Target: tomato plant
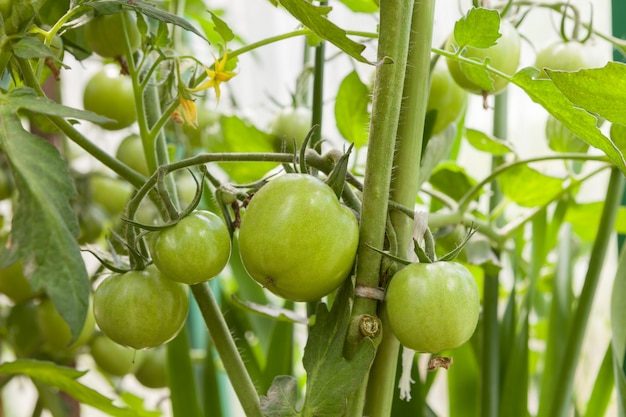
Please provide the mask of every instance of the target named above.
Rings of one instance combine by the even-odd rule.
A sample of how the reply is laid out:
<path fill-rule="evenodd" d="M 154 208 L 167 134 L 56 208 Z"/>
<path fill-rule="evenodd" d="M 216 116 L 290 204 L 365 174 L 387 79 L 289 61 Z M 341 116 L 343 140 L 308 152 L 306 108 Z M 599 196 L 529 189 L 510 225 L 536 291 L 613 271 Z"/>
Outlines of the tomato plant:
<path fill-rule="evenodd" d="M 284 145 L 286 152 L 294 152 L 294 149 L 299 149 L 311 128 L 311 114 L 310 110 L 302 107 L 288 107 L 281 110 L 274 118 L 270 127 L 270 131 L 273 137 L 274 148 L 279 152 Z"/>
<path fill-rule="evenodd" d="M 96 322 L 104 334 L 112 340 L 121 345 L 136 349 L 143 349 L 162 345 L 176 336 L 185 322 L 189 304 L 189 296 L 186 287 L 164 277 L 155 266 L 151 265 L 142 270 L 132 271 L 122 274 L 114 274 L 108 277 L 96 288 L 93 303 L 93 308 Z"/>
<path fill-rule="evenodd" d="M 405 346 L 420 352 L 437 353 L 445 350 L 457 348 L 468 340 L 473 334 L 477 324 L 480 310 L 480 299 L 476 283 L 471 273 L 461 264 L 450 262 L 437 262 L 433 263 L 416 263 L 408 265 L 394 275 L 387 290 L 386 301 L 390 324 L 398 340 Z"/>
<path fill-rule="evenodd" d="M 113 120 L 100 125 L 104 128 L 110 130 L 118 130 L 129 126 L 135 122 L 137 118 L 135 107 L 133 88 L 132 82 L 129 77 L 116 74 L 116 66 L 107 66 L 90 78 L 85 88 L 83 96 L 83 104 L 85 109 L 109 118 Z"/>
<path fill-rule="evenodd" d="M 50 299 L 46 298 L 41 301 L 37 307 L 37 321 L 44 343 L 53 350 L 70 351 L 86 344 L 94 333 L 94 316 L 89 312 L 81 332 L 77 339 L 72 342 L 71 332 L 69 326 L 61 316 Z"/>
<path fill-rule="evenodd" d="M 535 67 L 541 70 L 540 78 L 549 78 L 544 69 L 567 71 L 577 71 L 583 69 L 599 67 L 603 65 L 603 60 L 602 55 L 598 53 L 597 48 L 589 43 L 583 43 L 572 40 L 567 42 L 558 41 L 547 46 L 538 52 L 535 62 Z"/>
<path fill-rule="evenodd" d="M 155 389 L 167 387 L 168 377 L 166 359 L 166 349 L 161 347 L 156 348 L 142 351 L 136 368 L 134 372 L 135 377 L 144 387 Z"/>
<path fill-rule="evenodd" d="M 110 215 L 118 215 L 122 213 L 132 193 L 132 187 L 127 183 L 117 178 L 96 174 L 90 175 L 90 189 L 93 202 L 105 209 Z"/>
<path fill-rule="evenodd" d="M 196 210 L 176 223 L 175 225 L 158 232 L 152 243 L 151 252 L 154 263 L 165 277 L 187 284 L 196 284 L 207 281 L 219 274 L 226 265 L 230 256 L 231 245 L 229 232 L 221 218 L 212 212 L 201 210 Z"/>
<path fill-rule="evenodd" d="M 16 303 L 20 303 L 34 296 L 35 295 L 28 281 L 23 272 L 23 266 L 21 260 L 3 269 L 0 268 L 0 293 L 4 294 Z"/>
<path fill-rule="evenodd" d="M 339 286 L 348 276 L 353 266 L 358 240 L 358 224 L 352 212 L 340 204 L 332 189 L 316 178 L 302 174 L 287 174 L 273 180 L 261 188 L 252 198 L 243 217 L 239 233 L 239 240 L 241 259 L 250 276 L 267 289 L 280 296 L 293 301 L 313 301 L 328 294 Z"/>
<path fill-rule="evenodd" d="M 432 134 L 438 134 L 446 127 L 458 119 L 466 107 L 467 99 L 467 92 L 456 83 L 445 66 L 439 64 L 434 67 L 430 77 L 430 87 L 427 108 L 427 112 L 436 112 L 434 124 L 432 128 Z"/>
<path fill-rule="evenodd" d="M 130 46 L 131 53 L 137 50 L 141 42 L 141 35 L 138 29 L 135 17 L 128 11 L 107 15 L 99 15 L 91 19 L 85 26 L 85 34 L 86 40 L 93 51 L 103 57 L 113 58 L 123 56 L 126 50 L 125 45 L 127 39 Z"/>
<path fill-rule="evenodd" d="M 497 43 L 489 48 L 477 48 L 469 46 L 462 51 L 461 55 L 467 58 L 476 59 L 483 61 L 488 57 L 490 66 L 504 73 L 511 75 L 517 70 L 520 59 L 520 37 L 518 31 L 511 23 L 506 20 L 500 20 L 500 31 L 501 37 L 497 39 Z M 449 58 L 446 61 L 451 74 L 454 79 L 461 87 L 474 94 L 483 94 L 483 89 L 468 77 L 465 72 L 462 64 L 456 60 Z M 493 88 L 484 92 L 491 94 L 497 94 L 503 91 L 509 82 L 506 79 L 489 74 L 489 78 L 493 81 Z M 446 46 L 446 50 L 456 51 L 459 47 L 453 32 L 448 39 Z"/>

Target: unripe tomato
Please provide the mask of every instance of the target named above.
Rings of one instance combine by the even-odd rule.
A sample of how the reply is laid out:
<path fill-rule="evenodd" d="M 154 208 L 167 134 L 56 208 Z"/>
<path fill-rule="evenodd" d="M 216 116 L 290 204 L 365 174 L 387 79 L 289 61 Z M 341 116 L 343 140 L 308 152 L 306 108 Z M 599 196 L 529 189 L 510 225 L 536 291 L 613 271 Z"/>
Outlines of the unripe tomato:
<path fill-rule="evenodd" d="M 239 233 L 239 248 L 243 265 L 252 278 L 275 294 L 292 301 L 314 301 L 332 292 L 347 278 L 353 266 L 359 239 L 358 224 L 354 214 L 346 207 L 341 205 L 332 189 L 317 178 L 301 174 L 286 174 L 268 182 L 252 197 L 243 217 Z"/>
<path fill-rule="evenodd" d="M 136 349 L 143 349 L 158 346 L 167 342 L 176 336 L 184 324 L 189 306 L 189 296 L 187 287 L 164 277 L 153 264 L 142 270 L 131 271 L 123 274 L 113 274 L 105 279 L 95 290 L 93 305 L 96 322 L 103 333 L 118 344 Z"/>
<path fill-rule="evenodd" d="M 77 240 L 80 245 L 82 245 L 96 242 L 102 236 L 109 219 L 104 209 L 98 204 L 90 204 L 81 211 L 78 215 L 80 234 Z"/>
<path fill-rule="evenodd" d="M 584 141 L 565 126 L 557 119 L 550 114 L 546 123 L 546 139 L 547 137 L 549 147 L 556 152 L 578 152 L 583 153 L 587 151 L 590 145 Z"/>
<path fill-rule="evenodd" d="M 91 191 L 91 195 L 93 202 L 99 205 L 103 208 L 111 215 L 118 215 L 123 212 L 128 201 L 132 194 L 133 189 L 130 184 L 120 179 L 94 174 L 89 177 Z"/>
<path fill-rule="evenodd" d="M 111 375 L 116 376 L 122 376 L 131 372 L 135 367 L 135 363 L 136 351 L 120 345 L 114 342 L 103 334 L 98 334 L 93 339 L 91 343 L 91 354 L 95 362 L 102 370 Z"/>
<path fill-rule="evenodd" d="M 84 108 L 95 113 L 112 119 L 114 121 L 101 124 L 101 127 L 110 130 L 118 130 L 129 126 L 137 120 L 132 82 L 130 78 L 126 76 L 120 76 L 115 66 L 106 66 L 89 80 L 84 90 L 83 101 Z"/>
<path fill-rule="evenodd" d="M 310 110 L 302 107 L 288 107 L 280 111 L 275 117 L 271 124 L 270 132 L 273 136 L 273 146 L 276 151 L 281 151 L 284 142 L 286 152 L 294 152 L 294 142 L 297 150 L 299 149 L 304 141 L 311 127 L 311 114 Z"/>
<path fill-rule="evenodd" d="M 0 269 L 0 293 L 4 294 L 17 304 L 31 298 L 35 295 L 28 281 L 23 272 L 22 260 L 20 260 L 4 269 Z"/>
<path fill-rule="evenodd" d="M 164 276 L 175 281 L 192 285 L 207 281 L 220 273 L 229 261 L 231 246 L 229 231 L 220 217 L 211 212 L 203 210 L 196 210 L 173 226 L 159 231 L 151 245 L 151 252 L 154 263 Z"/>
<path fill-rule="evenodd" d="M 477 325 L 480 307 L 480 299 L 477 285 L 471 273 L 461 264 L 453 262 L 437 262 L 433 263 L 413 263 L 398 271 L 391 280 L 386 293 L 386 306 L 391 327 L 395 335 L 404 346 L 420 352 L 436 353 L 461 346 L 472 336 Z"/>
<path fill-rule="evenodd" d="M 520 36 L 516 29 L 512 24 L 505 20 L 501 20 L 500 25 L 500 32 L 501 36 L 495 45 L 488 48 L 481 48 L 467 47 L 462 54 L 465 57 L 478 59 L 482 61 L 488 57 L 490 61 L 490 66 L 504 73 L 511 75 L 516 72 L 520 59 Z M 446 59 L 447 64 L 451 74 L 455 81 L 463 88 L 472 93 L 479 94 L 483 93 L 482 88 L 470 80 L 465 74 L 459 61 L 451 59 Z M 489 74 L 489 76 L 493 81 L 493 89 L 485 92 L 491 94 L 497 94 L 503 91 L 509 81 L 502 78 Z M 449 37 L 445 48 L 450 51 L 456 50 L 459 46 L 454 37 L 454 32 Z"/>
<path fill-rule="evenodd" d="M 39 303 L 37 311 L 37 321 L 44 341 L 46 345 L 54 350 L 72 350 L 86 344 L 94 333 L 94 316 L 89 308 L 83 328 L 77 339 L 70 345 L 71 339 L 71 333 L 70 328 L 50 300 L 46 298 Z"/>
<path fill-rule="evenodd" d="M 116 158 L 131 168 L 145 176 L 149 176 L 151 174 L 144 154 L 142 141 L 140 136 L 136 134 L 131 134 L 123 139 L 118 146 L 116 153 Z"/>
<path fill-rule="evenodd" d="M 430 77 L 430 89 L 427 107 L 427 111 L 436 111 L 436 117 L 432 131 L 433 135 L 437 134 L 444 130 L 448 125 L 456 121 L 464 110 L 467 102 L 467 92 L 458 85 L 453 79 L 446 67 L 442 64 L 437 64 L 433 70 Z"/>
<path fill-rule="evenodd" d="M 127 11 L 114 14 L 96 16 L 85 25 L 85 36 L 87 42 L 94 52 L 103 57 L 114 58 L 125 54 L 125 41 L 124 26 L 126 31 L 131 48 L 131 52 L 137 50 L 141 42 L 141 36 L 137 26 L 135 15 Z"/>
<path fill-rule="evenodd" d="M 145 387 L 155 389 L 167 387 L 168 381 L 166 350 L 164 347 L 156 347 L 158 348 L 143 351 L 138 365 L 134 373 L 136 379 Z"/>
<path fill-rule="evenodd" d="M 541 50 L 537 55 L 535 63 L 535 67 L 541 70 L 540 78 L 549 78 L 544 69 L 547 68 L 552 70 L 573 71 L 583 69 L 600 67 L 605 63 L 598 49 L 589 44 L 585 44 L 575 41 L 564 42 L 558 41 Z"/>

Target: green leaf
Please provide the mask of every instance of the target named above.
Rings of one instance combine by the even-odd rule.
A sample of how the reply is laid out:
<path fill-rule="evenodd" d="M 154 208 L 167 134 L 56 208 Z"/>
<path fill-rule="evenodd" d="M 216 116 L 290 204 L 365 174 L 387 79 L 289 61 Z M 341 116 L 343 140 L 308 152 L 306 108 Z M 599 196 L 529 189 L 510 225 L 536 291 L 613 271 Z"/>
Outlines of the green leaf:
<path fill-rule="evenodd" d="M 529 207 L 544 206 L 551 202 L 562 190 L 563 180 L 553 177 L 545 175 L 536 170 L 531 168 L 526 165 L 518 165 L 501 173 L 498 178 L 501 189 L 504 195 L 519 205 L 525 207 Z"/>
<path fill-rule="evenodd" d="M 89 301 L 90 282 L 76 238 L 79 232 L 77 219 L 69 203 L 77 194 L 66 163 L 61 157 L 57 149 L 46 141 L 25 131 L 16 115 L 14 105 L 7 102 L 7 96 L 0 96 L 0 142 L 10 164 L 18 192 L 18 199 L 12 222 L 11 239 L 3 258 L 5 265 L 22 258 L 25 273 L 35 291 L 44 289 L 61 315 L 68 324 L 74 340 L 80 333 L 86 317 Z"/>
<path fill-rule="evenodd" d="M 296 417 L 300 415 L 296 410 L 298 383 L 296 379 L 292 376 L 281 375 L 275 378 L 267 394 L 260 397 L 261 409 L 265 417 Z"/>
<path fill-rule="evenodd" d="M 142 415 L 130 409 L 118 407 L 112 404 L 112 400 L 104 396 L 98 392 L 76 381 L 79 377 L 83 376 L 86 372 L 82 372 L 72 368 L 63 367 L 50 362 L 44 362 L 32 360 L 17 360 L 13 362 L 6 362 L 0 366 L 0 375 L 24 375 L 45 384 L 62 390 L 81 403 L 102 411 L 113 417 L 137 417 Z"/>
<path fill-rule="evenodd" d="M 146 410 L 144 403 L 144 398 L 136 395 L 129 392 L 122 392 L 119 394 L 121 400 L 131 409 L 136 412 L 138 417 L 159 417 L 163 414 L 158 410 Z"/>
<path fill-rule="evenodd" d="M 602 201 L 593 202 L 577 204 L 571 204 L 566 215 L 566 221 L 572 224 L 575 232 L 584 242 L 593 242 L 595 238 L 604 202 Z M 622 234 L 626 234 L 626 207 L 620 207 L 615 224 L 615 232 Z"/>
<path fill-rule="evenodd" d="M 498 156 L 505 155 L 509 153 L 514 152 L 512 144 L 506 141 L 492 137 L 480 131 L 473 129 L 466 129 L 465 134 L 466 138 L 471 146 L 480 151 L 486 152 Z"/>
<path fill-rule="evenodd" d="M 436 167 L 430 178 L 430 182 L 433 187 L 458 201 L 470 188 L 477 184 L 477 181 L 468 175 L 464 168 L 461 167 L 452 161 L 447 161 Z"/>
<path fill-rule="evenodd" d="M 311 327 L 303 358 L 303 364 L 307 374 L 306 399 L 301 413 L 303 417 L 334 417 L 343 415 L 346 410 L 348 397 L 360 386 L 367 374 L 374 358 L 375 348 L 372 339 L 363 339 L 351 360 L 346 360 L 343 356 L 343 349 L 346 333 L 350 319 L 351 284 L 348 280 L 339 290 L 330 313 L 324 303 L 319 303 L 317 310 L 315 324 Z"/>
<path fill-rule="evenodd" d="M 148 17 L 158 21 L 175 25 L 195 34 L 201 38 L 208 41 L 200 31 L 184 19 L 159 8 L 154 5 L 142 0 L 135 0 L 131 1 L 125 0 L 100 0 L 92 2 L 85 2 L 84 5 L 92 8 L 100 14 L 111 14 L 118 13 L 123 9 L 131 9 Z"/>
<path fill-rule="evenodd" d="M 234 39 L 234 33 L 230 28 L 223 20 L 219 18 L 219 16 L 212 12 L 210 12 L 212 21 L 214 25 L 215 32 L 220 35 L 224 43 L 226 43 Z"/>
<path fill-rule="evenodd" d="M 13 53 L 18 57 L 27 59 L 42 58 L 48 57 L 59 63 L 63 62 L 58 59 L 51 49 L 39 40 L 31 36 L 21 38 L 18 42 L 12 44 Z"/>
<path fill-rule="evenodd" d="M 344 78 L 339 87 L 335 103 L 335 117 L 338 129 L 342 136 L 349 142 L 353 143 L 357 149 L 367 144 L 368 138 L 368 131 L 370 116 L 368 111 L 368 107 L 370 100 L 370 93 L 368 88 L 360 79 L 357 72 L 353 71 Z"/>
<path fill-rule="evenodd" d="M 504 374 L 501 390 L 500 399 L 500 415 L 506 415 L 512 417 L 526 417 L 528 414 L 527 404 L 528 392 L 528 372 L 529 352 L 528 341 L 529 337 L 528 330 L 528 316 L 519 318 L 522 320 L 521 327 L 515 336 L 506 369 L 502 370 Z"/>
<path fill-rule="evenodd" d="M 499 11 L 481 8 L 471 8 L 468 13 L 455 23 L 454 30 L 454 37 L 461 49 L 468 46 L 479 48 L 487 48 L 496 44 L 501 35 L 499 32 L 500 20 Z"/>
<path fill-rule="evenodd" d="M 373 0 L 339 0 L 351 10 L 355 12 L 370 13 L 376 12 L 378 9 L 378 4 Z"/>
<path fill-rule="evenodd" d="M 452 123 L 439 134 L 430 138 L 422 152 L 422 156 L 420 165 L 419 180 L 420 185 L 425 182 L 428 181 L 433 171 L 442 161 L 448 158 L 456 140 L 456 135 L 457 129 Z"/>
<path fill-rule="evenodd" d="M 372 63 L 361 55 L 366 46 L 355 42 L 348 38 L 345 31 L 330 21 L 327 17 L 332 8 L 327 6 L 316 6 L 305 0 L 280 0 L 279 3 L 293 16 L 308 28 L 321 38 L 328 41 L 347 54 L 362 63 Z"/>
<path fill-rule="evenodd" d="M 604 68 L 588 69 L 571 72 L 548 70 L 546 71 L 556 87 L 575 105 L 610 121 L 615 123 L 626 124 L 626 107 L 615 103 L 626 103 L 626 64 L 618 62 L 609 62 Z"/>
<path fill-rule="evenodd" d="M 599 130 L 597 118 L 573 103 L 557 88 L 551 80 L 532 78 L 539 73 L 535 68 L 530 67 L 519 71 L 513 77 L 512 82 L 522 88 L 532 100 L 541 105 L 574 134 L 592 146 L 603 151 L 607 156 L 622 172 L 626 173 L 626 162 L 622 153 L 616 145 Z"/>
<path fill-rule="evenodd" d="M 587 407 L 585 411 L 585 417 L 589 417 L 602 416 L 606 415 L 607 408 L 610 402 L 614 386 L 614 379 L 612 378 L 613 368 L 613 353 L 612 346 L 609 344 L 603 360 L 598 371 L 590 398 L 587 403 Z"/>
<path fill-rule="evenodd" d="M 35 91 L 27 87 L 20 87 L 12 90 L 6 95 L 0 93 L 0 107 L 6 106 L 6 114 L 10 114 L 15 113 L 19 110 L 24 109 L 32 112 L 69 118 L 75 118 L 90 121 L 99 124 L 113 121 L 113 120 L 89 111 L 76 109 L 64 106 L 53 101 L 45 97 L 40 97 L 36 95 Z"/>

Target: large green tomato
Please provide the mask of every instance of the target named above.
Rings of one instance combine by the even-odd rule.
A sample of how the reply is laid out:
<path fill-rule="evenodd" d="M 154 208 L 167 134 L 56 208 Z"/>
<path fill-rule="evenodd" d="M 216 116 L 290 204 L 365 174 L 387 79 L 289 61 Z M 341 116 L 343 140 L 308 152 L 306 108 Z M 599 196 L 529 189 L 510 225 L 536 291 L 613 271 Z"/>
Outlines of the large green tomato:
<path fill-rule="evenodd" d="M 98 72 L 88 81 L 83 94 L 83 104 L 85 109 L 114 120 L 100 125 L 102 127 L 109 130 L 118 130 L 129 126 L 137 120 L 132 82 L 130 78 L 126 76 L 121 76 L 115 66 L 107 66 Z"/>
<path fill-rule="evenodd" d="M 143 386 L 155 389 L 167 387 L 168 381 L 166 349 L 163 347 L 156 347 L 158 348 L 143 351 L 137 367 L 134 372 L 135 377 Z"/>
<path fill-rule="evenodd" d="M 91 195 L 93 202 L 101 206 L 105 211 L 111 215 L 118 215 L 123 212 L 129 199 L 132 195 L 133 189 L 130 184 L 120 179 L 102 175 L 94 174 L 89 177 Z"/>
<path fill-rule="evenodd" d="M 72 350 L 86 344 L 94 333 L 94 318 L 90 308 L 88 311 L 85 322 L 80 334 L 76 340 L 70 344 L 71 340 L 71 333 L 70 328 L 50 300 L 46 298 L 39 303 L 37 311 L 37 322 L 46 346 L 55 350 Z"/>
<path fill-rule="evenodd" d="M 125 44 L 126 40 L 124 31 L 125 26 L 132 53 L 137 49 L 141 42 L 141 36 L 134 15 L 127 11 L 123 12 L 109 15 L 100 15 L 95 17 L 85 25 L 85 33 L 86 41 L 93 51 L 103 57 L 113 58 L 125 55 Z"/>
<path fill-rule="evenodd" d="M 549 78 L 544 69 L 547 68 L 552 70 L 571 71 L 576 71 L 583 69 L 600 67 L 605 63 L 598 51 L 598 48 L 589 44 L 585 44 L 575 41 L 564 42 L 558 41 L 541 50 L 536 56 L 535 67 L 541 70 L 540 78 Z"/>
<path fill-rule="evenodd" d="M 158 346 L 171 340 L 176 336 L 184 324 L 189 306 L 189 296 L 187 287 L 164 277 L 153 264 L 142 270 L 133 271 L 122 274 L 113 274 L 105 279 L 96 289 L 94 296 L 93 305 L 96 322 L 103 333 L 118 344 L 136 349 L 143 349 Z"/>
<path fill-rule="evenodd" d="M 394 275 L 388 287 L 386 297 L 386 306 L 391 327 L 398 340 L 406 347 L 421 352 L 436 353 L 461 346 L 472 336 L 477 325 L 480 308 L 480 299 L 477 285 L 471 273 L 461 264 L 453 262 L 436 262 L 434 263 L 413 263 L 403 268 Z"/>
<path fill-rule="evenodd" d="M 355 259 L 359 236 L 357 220 L 351 210 L 340 204 L 332 189 L 317 178 L 301 174 L 287 174 L 270 181 L 253 196 L 243 216 L 239 234 L 240 255 L 245 268 L 252 278 L 264 287 L 283 298 L 294 301 L 314 301 L 332 292 L 348 277 Z"/>
<path fill-rule="evenodd" d="M 294 142 L 297 150 L 299 149 L 304 141 L 311 127 L 311 110 L 301 107 L 288 107 L 280 111 L 275 117 L 271 124 L 271 133 L 273 137 L 273 146 L 276 151 L 281 151 L 284 143 L 286 152 L 294 152 Z"/>
<path fill-rule="evenodd" d="M 151 175 L 144 153 L 142 141 L 140 136 L 136 134 L 131 134 L 123 139 L 120 143 L 116 151 L 116 157 L 131 168 L 145 176 Z"/>
<path fill-rule="evenodd" d="M 433 70 L 430 77 L 430 89 L 427 107 L 427 112 L 436 111 L 436 116 L 432 130 L 433 135 L 437 134 L 444 130 L 448 125 L 456 121 L 464 110 L 467 102 L 467 92 L 456 84 L 446 67 L 442 64 L 437 64 Z"/>
<path fill-rule="evenodd" d="M 488 57 L 490 61 L 490 66 L 504 73 L 511 75 L 516 72 L 520 59 L 520 36 L 516 29 L 512 24 L 505 20 L 501 20 L 500 25 L 500 32 L 501 36 L 495 45 L 488 48 L 480 48 L 468 47 L 461 53 L 464 57 L 478 59 L 482 61 Z M 489 74 L 489 76 L 493 81 L 493 89 L 485 91 L 466 76 L 462 66 L 459 61 L 448 58 L 446 61 L 451 74 L 455 81 L 463 88 L 472 93 L 479 94 L 487 93 L 492 94 L 497 94 L 503 91 L 509 81 L 499 77 Z M 456 50 L 459 46 L 452 32 L 446 44 L 446 49 L 450 51 Z"/>
<path fill-rule="evenodd" d="M 114 376 L 122 376 L 132 372 L 135 367 L 135 363 L 136 351 L 120 345 L 114 342 L 103 334 L 98 334 L 93 339 L 91 343 L 91 354 L 96 364 L 105 372 Z"/>
<path fill-rule="evenodd" d="M 164 276 L 173 280 L 191 285 L 207 281 L 220 273 L 228 262 L 231 250 L 231 244 L 229 231 L 220 217 L 210 211 L 197 210 L 182 219 L 175 225 L 159 231 L 151 246 L 151 252 L 154 263 Z"/>
<path fill-rule="evenodd" d="M 4 269 L 0 269 L 0 293 L 4 294 L 17 304 L 31 298 L 35 295 L 28 281 L 23 272 L 22 262 L 21 260 Z"/>

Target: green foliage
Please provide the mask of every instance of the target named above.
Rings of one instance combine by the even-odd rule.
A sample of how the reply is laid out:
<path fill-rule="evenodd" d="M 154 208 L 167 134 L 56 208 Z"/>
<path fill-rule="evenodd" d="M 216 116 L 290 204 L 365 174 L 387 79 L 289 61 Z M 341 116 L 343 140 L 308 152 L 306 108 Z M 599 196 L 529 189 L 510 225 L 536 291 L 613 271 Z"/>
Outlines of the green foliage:
<path fill-rule="evenodd" d="M 500 24 L 500 18 L 499 13 L 495 10 L 480 8 L 473 8 L 468 13 L 455 23 L 454 30 L 454 36 L 461 50 L 466 47 L 487 48 L 496 44 L 501 35 L 498 32 Z"/>
<path fill-rule="evenodd" d="M 353 71 L 345 77 L 340 85 L 335 102 L 335 115 L 338 130 L 347 141 L 354 144 L 357 149 L 367 144 L 369 116 L 368 107 L 370 100 L 369 96 L 370 92 L 367 86 L 361 81 L 357 72 Z"/>

